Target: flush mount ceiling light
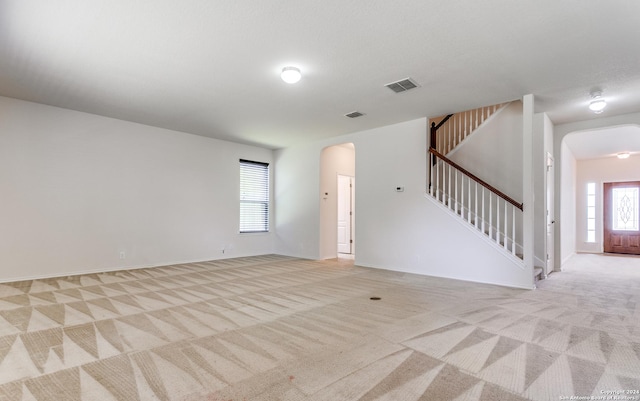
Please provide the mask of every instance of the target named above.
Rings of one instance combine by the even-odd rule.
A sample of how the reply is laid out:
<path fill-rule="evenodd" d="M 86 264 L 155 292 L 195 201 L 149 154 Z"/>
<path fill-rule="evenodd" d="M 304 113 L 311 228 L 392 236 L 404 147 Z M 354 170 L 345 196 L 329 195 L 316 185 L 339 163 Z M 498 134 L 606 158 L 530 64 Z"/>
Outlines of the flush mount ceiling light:
<path fill-rule="evenodd" d="M 602 92 L 600 91 L 596 91 L 591 93 L 592 100 L 589 105 L 589 109 L 596 114 L 601 114 L 606 106 L 606 102 L 604 98 L 602 98 Z"/>
<path fill-rule="evenodd" d="M 296 67 L 291 66 L 287 66 L 282 69 L 281 76 L 282 80 L 287 83 L 292 84 L 297 83 L 301 78 L 301 74 L 300 70 Z"/>
<path fill-rule="evenodd" d="M 629 157 L 630 155 L 630 153 L 628 152 L 621 152 L 617 154 L 617 158 L 621 159 L 625 159 Z"/>

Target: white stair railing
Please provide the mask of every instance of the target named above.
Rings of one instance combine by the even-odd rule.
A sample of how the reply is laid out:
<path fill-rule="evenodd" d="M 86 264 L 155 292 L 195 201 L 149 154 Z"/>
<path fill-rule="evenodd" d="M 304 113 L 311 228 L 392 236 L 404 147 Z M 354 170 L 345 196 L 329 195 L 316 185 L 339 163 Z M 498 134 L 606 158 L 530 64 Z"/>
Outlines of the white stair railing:
<path fill-rule="evenodd" d="M 521 258 L 522 251 L 520 245 L 522 237 L 522 216 L 523 204 L 519 203 L 466 170 L 433 148 L 429 148 L 430 167 L 429 178 L 429 194 L 476 229 L 486 235 L 497 244 L 513 255 Z"/>
<path fill-rule="evenodd" d="M 440 153 L 446 155 L 463 141 L 490 117 L 509 103 L 502 103 L 494 105 L 483 107 L 450 115 L 433 118 L 429 120 L 430 126 L 438 125 L 438 134 L 437 143 L 433 145 Z"/>

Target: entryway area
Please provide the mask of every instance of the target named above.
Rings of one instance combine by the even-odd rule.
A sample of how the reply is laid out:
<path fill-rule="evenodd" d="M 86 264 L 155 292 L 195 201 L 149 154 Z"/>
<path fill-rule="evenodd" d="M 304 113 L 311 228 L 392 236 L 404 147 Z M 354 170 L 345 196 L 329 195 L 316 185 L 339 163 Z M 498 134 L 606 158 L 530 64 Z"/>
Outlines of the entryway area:
<path fill-rule="evenodd" d="M 558 242 L 561 255 L 562 269 L 571 255 L 583 253 L 623 255 L 624 254 L 640 254 L 640 126 L 632 124 L 574 132 L 566 134 L 561 143 L 561 171 L 556 176 L 561 183 L 555 187 L 560 193 L 559 209 L 561 213 L 560 240 Z M 612 264 L 609 269 L 616 268 L 617 264 Z"/>
<path fill-rule="evenodd" d="M 347 143 L 327 147 L 321 152 L 320 169 L 320 253 L 321 259 L 344 258 L 353 259 L 355 255 L 355 149 L 354 143 Z"/>

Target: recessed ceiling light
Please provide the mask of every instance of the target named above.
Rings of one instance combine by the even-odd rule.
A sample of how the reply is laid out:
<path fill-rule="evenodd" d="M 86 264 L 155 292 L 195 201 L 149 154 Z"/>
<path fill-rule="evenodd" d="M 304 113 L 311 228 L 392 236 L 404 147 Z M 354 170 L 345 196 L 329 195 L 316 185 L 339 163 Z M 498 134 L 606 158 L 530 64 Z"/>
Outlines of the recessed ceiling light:
<path fill-rule="evenodd" d="M 296 67 L 291 66 L 287 66 L 282 69 L 281 76 L 282 80 L 287 83 L 292 84 L 297 83 L 301 78 L 301 74 L 300 70 Z"/>
<path fill-rule="evenodd" d="M 606 106 L 606 102 L 604 98 L 602 98 L 602 92 L 600 91 L 596 91 L 591 93 L 592 100 L 589 105 L 589 109 L 596 114 L 601 114 Z"/>
<path fill-rule="evenodd" d="M 628 152 L 621 152 L 617 154 L 617 157 L 620 159 L 625 159 L 629 157 L 630 155 L 630 153 Z"/>

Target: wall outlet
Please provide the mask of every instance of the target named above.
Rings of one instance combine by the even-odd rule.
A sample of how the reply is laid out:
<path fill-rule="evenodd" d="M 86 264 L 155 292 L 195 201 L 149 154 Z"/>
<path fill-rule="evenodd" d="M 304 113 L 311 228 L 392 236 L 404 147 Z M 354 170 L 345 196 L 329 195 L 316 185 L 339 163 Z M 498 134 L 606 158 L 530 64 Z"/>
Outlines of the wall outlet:
<path fill-rule="evenodd" d="M 126 258 L 126 254 L 125 251 L 120 251 L 119 253 L 119 257 L 120 259 L 124 259 Z"/>

